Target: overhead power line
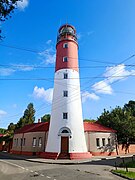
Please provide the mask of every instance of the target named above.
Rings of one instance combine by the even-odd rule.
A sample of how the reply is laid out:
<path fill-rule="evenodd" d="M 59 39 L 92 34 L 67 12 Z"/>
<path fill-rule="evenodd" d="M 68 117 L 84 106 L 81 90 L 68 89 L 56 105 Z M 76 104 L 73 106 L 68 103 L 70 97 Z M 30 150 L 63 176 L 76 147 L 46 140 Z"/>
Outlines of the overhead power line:
<path fill-rule="evenodd" d="M 42 51 L 35 50 L 28 48 L 19 47 L 17 46 L 4 44 L 0 43 L 0 46 L 7 47 L 5 48 L 10 48 L 23 51 L 34 53 L 38 54 L 42 54 L 43 51 L 45 55 L 48 55 L 48 52 L 44 50 Z M 116 65 L 118 63 L 114 63 L 114 60 L 113 62 L 102 60 L 94 59 L 80 58 L 76 58 L 81 61 L 85 61 L 96 62 L 106 64 L 112 64 Z M 68 56 L 68 58 L 75 59 L 77 59 L 69 56 Z M 135 56 L 134 54 L 133 56 Z"/>
<path fill-rule="evenodd" d="M 0 78 L 0 80 L 5 81 L 3 80 L 12 81 L 42 81 L 53 80 L 54 78 Z M 105 76 L 107 77 L 101 76 L 93 76 L 89 77 L 75 78 L 67 78 L 70 79 L 92 79 L 103 78 L 101 79 L 105 78 L 104 79 L 112 77 L 110 78 L 119 78 L 134 77 L 135 75 L 135 74 L 130 74 L 132 75 L 118 76 Z M 60 80 L 60 81 L 64 79 L 61 78 L 56 78 L 54 79 L 56 80 Z"/>

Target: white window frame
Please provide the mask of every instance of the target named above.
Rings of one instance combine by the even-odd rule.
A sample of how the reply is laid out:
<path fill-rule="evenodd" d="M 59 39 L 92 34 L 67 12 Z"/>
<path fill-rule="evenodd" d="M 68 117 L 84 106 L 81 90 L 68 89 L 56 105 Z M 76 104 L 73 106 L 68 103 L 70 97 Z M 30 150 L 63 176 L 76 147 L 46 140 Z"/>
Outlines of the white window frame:
<path fill-rule="evenodd" d="M 23 138 L 23 146 L 25 146 L 26 140 L 26 138 Z"/>
<path fill-rule="evenodd" d="M 33 139 L 32 146 L 35 147 L 36 147 L 36 142 L 37 144 L 36 140 L 37 141 L 36 137 L 33 137 Z"/>
<path fill-rule="evenodd" d="M 41 147 L 42 145 L 42 137 L 39 137 L 38 142 L 38 146 Z"/>

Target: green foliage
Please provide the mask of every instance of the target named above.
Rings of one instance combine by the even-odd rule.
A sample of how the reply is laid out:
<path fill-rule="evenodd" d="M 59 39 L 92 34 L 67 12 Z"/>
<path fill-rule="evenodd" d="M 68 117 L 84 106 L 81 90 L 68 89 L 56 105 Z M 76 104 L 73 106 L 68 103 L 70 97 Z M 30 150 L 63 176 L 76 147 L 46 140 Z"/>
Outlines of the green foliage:
<path fill-rule="evenodd" d="M 17 1 L 22 1 L 20 0 L 0 0 L 0 22 L 2 22 L 6 20 L 10 17 L 11 17 L 11 15 L 14 11 L 15 7 L 16 9 Z M 0 39 L 2 39 L 1 32 L 1 28 L 0 31 Z"/>
<path fill-rule="evenodd" d="M 112 170 L 112 172 L 115 172 L 129 178 L 135 179 L 135 172 L 130 171 L 128 172 L 127 172 L 123 170 Z"/>
<path fill-rule="evenodd" d="M 6 133 L 6 129 L 0 128 L 0 134 L 5 134 Z"/>
<path fill-rule="evenodd" d="M 135 106 L 135 101 L 129 101 L 129 103 L 127 104 L 125 104 L 123 108 L 119 107 L 119 106 L 114 109 L 113 109 L 110 111 L 104 109 L 104 111 L 98 119 L 98 122 L 101 124 L 114 129 L 117 130 L 117 134 L 118 140 L 119 142 L 124 143 L 131 142 L 135 140 Z"/>
<path fill-rule="evenodd" d="M 31 104 L 28 104 L 27 108 L 24 112 L 24 113 L 23 117 L 21 117 L 16 126 L 17 129 L 22 127 L 27 124 L 31 124 L 34 123 L 35 119 L 35 115 L 34 117 L 35 113 L 35 110 L 33 104 L 34 103 L 29 103 Z"/>
<path fill-rule="evenodd" d="M 82 121 L 87 122 L 96 122 L 96 120 L 92 119 L 85 119 Z"/>
<path fill-rule="evenodd" d="M 50 114 L 47 114 L 42 117 L 41 118 L 41 122 L 50 122 Z"/>

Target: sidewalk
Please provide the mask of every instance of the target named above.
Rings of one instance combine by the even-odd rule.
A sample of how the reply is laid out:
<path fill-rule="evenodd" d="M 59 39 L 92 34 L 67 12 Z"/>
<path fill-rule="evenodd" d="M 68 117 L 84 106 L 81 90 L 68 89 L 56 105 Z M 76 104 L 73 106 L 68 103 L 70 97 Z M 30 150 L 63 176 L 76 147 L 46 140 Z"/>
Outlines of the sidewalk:
<path fill-rule="evenodd" d="M 58 160 L 48 159 L 40 158 L 32 156 L 17 155 L 13 154 L 9 154 L 5 152 L 0 152 L 0 157 L 1 155 L 4 156 L 9 157 L 17 159 L 22 159 L 26 161 L 35 162 L 41 163 L 52 164 L 61 164 L 65 165 L 80 164 L 92 162 L 97 161 L 105 160 L 110 159 L 110 160 L 113 159 L 120 158 L 133 157 L 135 160 L 135 155 L 133 154 L 128 154 L 127 156 L 127 154 L 119 156 L 120 155 L 114 156 L 94 156 L 89 159 L 74 160 L 64 159 L 63 160 L 59 159 Z"/>

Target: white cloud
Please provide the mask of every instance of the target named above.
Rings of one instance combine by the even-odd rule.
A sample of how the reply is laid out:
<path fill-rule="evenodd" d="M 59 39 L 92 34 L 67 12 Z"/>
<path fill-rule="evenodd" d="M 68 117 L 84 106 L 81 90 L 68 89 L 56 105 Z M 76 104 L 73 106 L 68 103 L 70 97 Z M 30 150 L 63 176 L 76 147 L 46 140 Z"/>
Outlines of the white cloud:
<path fill-rule="evenodd" d="M 86 100 L 90 99 L 95 100 L 99 100 L 99 96 L 98 96 L 94 93 L 90 93 L 87 91 L 86 91 L 82 93 L 82 100 L 83 104 Z"/>
<path fill-rule="evenodd" d="M 10 68 L 0 68 L 0 76 L 8 76 L 14 73 L 16 71 L 14 69 Z"/>
<path fill-rule="evenodd" d="M 113 88 L 112 90 L 111 83 L 112 83 L 118 80 L 123 80 L 128 78 L 128 76 L 133 75 L 135 75 L 135 70 L 131 70 L 131 71 L 126 70 L 126 66 L 123 64 L 118 64 L 120 65 L 109 67 L 107 67 L 104 74 L 103 73 L 103 77 L 105 77 L 105 79 L 96 83 L 92 86 L 92 88 L 95 92 L 103 94 L 112 94 L 113 92 Z"/>
<path fill-rule="evenodd" d="M 53 92 L 53 88 L 48 88 L 50 89 L 45 90 L 43 87 L 39 88 L 36 86 L 35 85 L 33 92 L 33 96 L 38 99 L 43 99 L 48 102 L 51 103 L 52 102 Z"/>
<path fill-rule="evenodd" d="M 100 81 L 96 83 L 92 86 L 92 88 L 96 93 L 107 94 L 112 94 L 113 91 L 111 87 L 108 83 L 109 82 L 107 82 L 103 80 L 104 81 Z"/>
<path fill-rule="evenodd" d="M 30 71 L 34 69 L 34 67 L 32 66 L 20 64 L 13 64 L 13 66 L 16 72 L 17 71 Z"/>
<path fill-rule="evenodd" d="M 56 60 L 56 54 L 52 47 L 50 48 L 45 50 L 39 53 L 40 56 L 43 62 L 43 63 L 48 64 L 54 64 Z"/>
<path fill-rule="evenodd" d="M 120 64 L 116 66 L 108 67 L 106 68 L 106 72 L 102 75 L 105 77 L 106 77 L 108 82 L 111 83 L 117 80 L 124 79 L 128 77 L 122 77 L 125 76 L 129 76 L 133 74 L 135 74 L 135 70 L 133 70 L 129 71 L 124 68 L 126 68 L 124 64 Z"/>
<path fill-rule="evenodd" d="M 79 41 L 82 37 L 83 36 L 81 32 L 80 32 L 78 33 L 77 34 L 77 38 Z"/>
<path fill-rule="evenodd" d="M 0 68 L 0 76 L 9 76 L 18 71 L 30 71 L 34 70 L 34 67 L 27 65 L 21 65 L 13 64 L 12 63 L 11 68 Z"/>
<path fill-rule="evenodd" d="M 48 40 L 46 43 L 46 44 L 50 45 L 52 42 L 52 40 Z"/>
<path fill-rule="evenodd" d="M 28 6 L 29 2 L 28 0 L 21 0 L 17 2 L 17 7 L 21 10 L 23 10 Z"/>
<path fill-rule="evenodd" d="M 0 110 L 0 118 L 5 115 L 8 113 L 2 110 Z"/>

